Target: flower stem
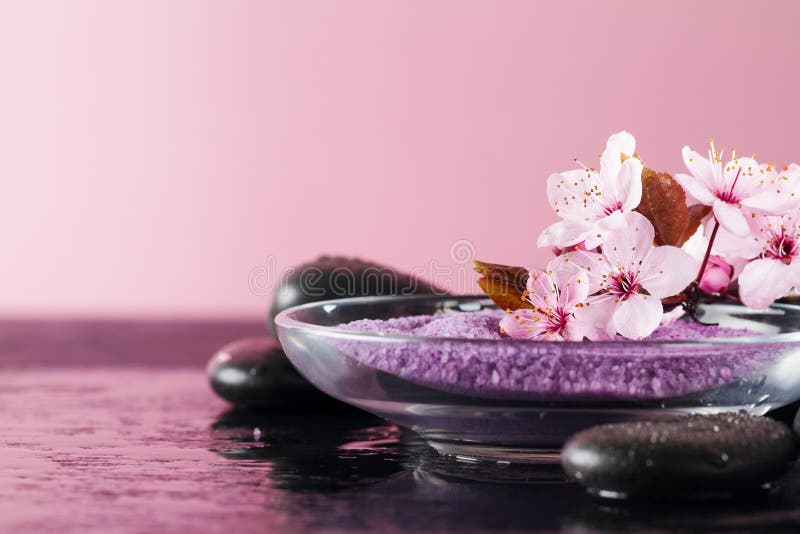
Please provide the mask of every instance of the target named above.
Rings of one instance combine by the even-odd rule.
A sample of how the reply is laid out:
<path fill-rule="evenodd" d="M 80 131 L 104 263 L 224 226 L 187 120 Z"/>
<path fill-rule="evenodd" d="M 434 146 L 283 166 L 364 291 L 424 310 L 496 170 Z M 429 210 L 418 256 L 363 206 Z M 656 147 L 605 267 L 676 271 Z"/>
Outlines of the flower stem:
<path fill-rule="evenodd" d="M 710 237 L 708 246 L 697 276 L 695 283 L 699 286 L 703 275 L 708 263 L 711 253 L 712 248 L 720 225 L 718 221 L 716 221 L 714 226 Z"/>
<path fill-rule="evenodd" d="M 710 258 L 712 248 L 720 225 L 718 221 L 716 221 L 710 237 L 708 246 L 696 278 L 682 294 L 684 298 L 682 305 L 692 320 L 700 324 L 709 325 L 700 320 L 697 315 L 700 296 L 701 293 L 700 288 L 701 280 Z"/>

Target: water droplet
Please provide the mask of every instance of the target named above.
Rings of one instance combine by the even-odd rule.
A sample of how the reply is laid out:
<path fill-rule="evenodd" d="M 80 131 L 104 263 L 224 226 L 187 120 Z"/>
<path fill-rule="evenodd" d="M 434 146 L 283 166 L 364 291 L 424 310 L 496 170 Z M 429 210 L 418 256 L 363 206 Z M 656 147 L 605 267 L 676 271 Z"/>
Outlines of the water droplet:
<path fill-rule="evenodd" d="M 721 468 L 726 466 L 729 460 L 729 456 L 726 452 L 722 451 L 712 451 L 710 456 L 708 458 L 708 462 L 717 467 Z"/>

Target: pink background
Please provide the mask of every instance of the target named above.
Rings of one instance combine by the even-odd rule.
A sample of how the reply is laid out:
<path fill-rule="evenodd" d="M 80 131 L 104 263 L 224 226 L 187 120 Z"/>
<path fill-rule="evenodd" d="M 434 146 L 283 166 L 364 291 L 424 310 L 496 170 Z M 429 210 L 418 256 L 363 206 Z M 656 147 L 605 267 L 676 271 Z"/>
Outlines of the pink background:
<path fill-rule="evenodd" d="M 722 145 L 780 163 L 800 159 L 797 21 L 800 10 L 795 2 L 612 2 L 322 1 L 74 0 L 68 1 L 0 0 L 0 240 L 0 313 L 7 315 L 261 315 L 269 298 L 250 289 L 251 272 L 264 273 L 273 260 L 278 271 L 322 252 L 357 254 L 409 270 L 453 266 L 451 247 L 457 239 L 469 239 L 482 259 L 532 265 L 547 258 L 534 244 L 540 228 L 555 219 L 543 196 L 547 173 L 571 167 L 574 156 L 591 163 L 611 132 L 626 128 L 638 136 L 640 156 L 653 167 L 675 171 L 681 167 L 679 150 L 685 142 L 702 148 L 711 135 Z M 457 288 L 471 290 L 470 282 L 453 281 Z"/>

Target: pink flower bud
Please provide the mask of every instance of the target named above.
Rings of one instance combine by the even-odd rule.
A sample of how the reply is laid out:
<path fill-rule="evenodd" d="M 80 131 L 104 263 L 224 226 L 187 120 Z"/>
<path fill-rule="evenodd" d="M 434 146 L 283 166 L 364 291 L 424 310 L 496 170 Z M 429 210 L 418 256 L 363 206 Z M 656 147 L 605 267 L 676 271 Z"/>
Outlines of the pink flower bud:
<path fill-rule="evenodd" d="M 700 290 L 707 293 L 719 293 L 724 291 L 730 285 L 733 274 L 733 267 L 719 256 L 711 255 L 708 261 L 699 286 Z"/>

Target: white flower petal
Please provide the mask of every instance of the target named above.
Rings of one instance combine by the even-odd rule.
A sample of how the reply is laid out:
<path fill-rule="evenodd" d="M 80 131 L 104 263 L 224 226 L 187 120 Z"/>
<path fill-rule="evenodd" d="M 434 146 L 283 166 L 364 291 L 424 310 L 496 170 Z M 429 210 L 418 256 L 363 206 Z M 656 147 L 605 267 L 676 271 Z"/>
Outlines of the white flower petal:
<path fill-rule="evenodd" d="M 649 335 L 658 327 L 663 315 L 663 308 L 660 300 L 655 297 L 635 294 L 617 304 L 613 317 L 613 323 L 616 330 L 620 335 L 630 339 L 640 339 Z"/>
<path fill-rule="evenodd" d="M 576 322 L 573 318 L 573 320 L 568 321 L 566 325 L 562 328 L 561 332 L 563 340 L 568 341 L 582 341 L 585 337 L 583 329 L 581 324 Z"/>
<path fill-rule="evenodd" d="M 726 229 L 721 227 L 718 231 L 714 244 L 714 253 L 719 255 L 730 261 L 735 258 L 753 258 L 761 253 L 762 247 L 761 243 L 754 238 L 759 236 L 760 232 L 753 232 L 751 227 L 751 232 L 745 236 L 739 236 L 732 233 Z M 705 247 L 700 256 L 700 260 L 705 252 Z M 707 246 L 708 239 L 704 240 Z"/>
<path fill-rule="evenodd" d="M 733 205 L 718 199 L 713 201 L 713 212 L 716 219 L 722 227 L 726 229 L 735 235 L 742 236 L 748 235 L 749 231 L 747 220 L 739 207 Z"/>
<path fill-rule="evenodd" d="M 559 291 L 558 303 L 561 308 L 568 312 L 572 311 L 577 305 L 584 302 L 587 298 L 589 294 L 589 287 L 590 287 L 588 275 L 585 271 L 580 270 L 575 272 L 572 276 L 563 283 L 558 285 Z"/>
<path fill-rule="evenodd" d="M 642 162 L 634 158 L 629 158 L 623 163 L 615 184 L 616 198 L 622 205 L 622 211 L 632 211 L 640 204 L 642 195 L 642 183 L 641 176 L 643 168 Z"/>
<path fill-rule="evenodd" d="M 614 212 L 600 219 L 595 223 L 596 235 L 599 235 L 600 244 L 612 233 L 622 232 L 626 230 L 628 225 L 627 214 L 620 211 L 614 211 Z"/>
<path fill-rule="evenodd" d="M 593 232 L 593 225 L 584 221 L 576 220 L 564 220 L 555 223 L 545 228 L 538 238 L 537 244 L 539 248 L 550 247 L 554 247 L 565 248 L 582 242 Z"/>
<path fill-rule="evenodd" d="M 589 290 L 589 294 L 595 293 L 600 289 L 602 276 L 609 272 L 609 267 L 603 255 L 598 253 L 579 250 L 566 253 L 551 260 L 547 266 L 547 271 L 553 273 L 552 277 L 557 280 L 566 280 L 578 273 L 585 273 L 588 281 Z"/>
<path fill-rule="evenodd" d="M 601 157 L 601 173 L 605 175 L 612 182 L 618 175 L 622 166 L 622 155 L 632 158 L 635 152 L 635 139 L 629 132 L 622 131 L 610 136 L 607 142 L 606 147 Z"/>
<path fill-rule="evenodd" d="M 791 289 L 797 282 L 795 272 L 796 270 L 776 259 L 765 259 L 753 260 L 745 266 L 739 277 L 739 295 L 744 304 L 754 309 L 766 309 L 777 299 L 787 295 Z"/>
<path fill-rule="evenodd" d="M 543 330 L 540 325 L 541 321 L 535 321 L 534 319 L 537 315 L 534 310 L 526 309 L 519 309 L 506 314 L 500 321 L 499 327 L 509 336 L 516 339 L 528 339 L 540 334 Z"/>
<path fill-rule="evenodd" d="M 706 205 L 710 205 L 715 201 L 716 197 L 705 183 L 693 176 L 677 173 L 674 177 L 675 181 L 683 187 L 687 194 L 693 197 L 700 203 Z"/>
<path fill-rule="evenodd" d="M 760 167 L 756 160 L 747 157 L 729 161 L 723 168 L 724 183 L 727 184 L 725 190 L 732 192 L 736 198 L 741 199 L 751 195 L 759 187 L 761 178 Z"/>
<path fill-rule="evenodd" d="M 741 205 L 756 213 L 771 215 L 781 215 L 800 206 L 800 167 L 794 164 L 782 171 L 778 171 L 771 167 L 762 165 L 758 172 L 756 179 L 745 196 L 741 197 Z"/>
<path fill-rule="evenodd" d="M 713 189 L 715 185 L 714 169 L 711 161 L 690 148 L 689 146 L 682 147 L 682 156 L 686 167 L 694 178 L 702 184 L 707 189 Z"/>
<path fill-rule="evenodd" d="M 603 207 L 595 201 L 593 196 L 585 195 L 588 190 L 599 190 L 600 186 L 597 173 L 588 169 L 578 169 L 550 175 L 547 181 L 547 192 L 549 203 L 556 213 L 564 219 L 573 220 L 593 221 L 604 215 Z"/>
<path fill-rule="evenodd" d="M 558 305 L 558 299 L 557 288 L 555 282 L 547 272 L 536 269 L 530 271 L 526 286 L 529 293 L 528 300 L 535 306 L 541 309 L 545 309 L 550 308 L 555 309 Z"/>
<path fill-rule="evenodd" d="M 608 297 L 589 298 L 591 299 L 582 307 L 575 310 L 574 315 L 575 322 L 580 325 L 581 332 L 587 338 L 593 341 L 606 340 L 612 339 L 616 334 L 612 321 L 613 314 L 617 306 L 612 299 Z"/>
<path fill-rule="evenodd" d="M 609 261 L 613 269 L 628 268 L 634 268 L 638 270 L 640 260 L 646 257 L 653 244 L 655 230 L 649 220 L 638 212 L 631 212 L 624 215 L 626 224 L 618 231 L 610 232 L 603 238 L 603 253 Z"/>
<path fill-rule="evenodd" d="M 703 225 L 701 224 L 694 233 L 681 247 L 684 251 L 695 259 L 699 265 L 704 255 L 708 245 L 709 240 L 705 233 Z"/>
<path fill-rule="evenodd" d="M 759 214 L 775 215 L 779 215 L 796 208 L 800 202 L 800 195 L 792 197 L 788 194 L 779 194 L 774 191 L 766 190 L 744 199 L 739 203 L 743 206 Z"/>
<path fill-rule="evenodd" d="M 652 249 L 647 257 L 642 269 L 640 284 L 652 295 L 660 299 L 678 294 L 690 284 L 696 277 L 700 263 L 684 251 L 676 247 L 670 246 L 660 246 Z"/>

